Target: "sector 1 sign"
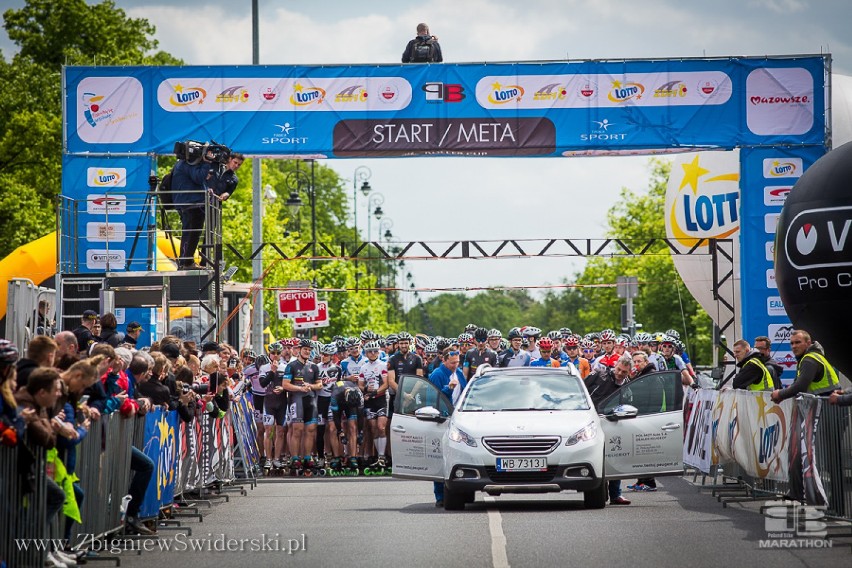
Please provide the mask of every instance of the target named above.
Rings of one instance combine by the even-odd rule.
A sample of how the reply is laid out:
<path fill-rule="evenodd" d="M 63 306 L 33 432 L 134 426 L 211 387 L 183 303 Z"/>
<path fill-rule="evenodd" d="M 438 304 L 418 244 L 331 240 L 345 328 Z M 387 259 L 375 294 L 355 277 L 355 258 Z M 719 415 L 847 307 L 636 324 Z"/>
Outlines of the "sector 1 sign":
<path fill-rule="evenodd" d="M 297 290 L 286 290 L 278 293 L 278 311 L 280 319 L 314 316 L 317 312 L 317 296 L 315 290 L 299 289 Z"/>
<path fill-rule="evenodd" d="M 317 303 L 317 315 L 306 317 L 298 317 L 294 319 L 294 330 L 306 329 L 324 327 L 329 327 L 329 321 L 328 306 L 326 301 L 321 301 Z"/>

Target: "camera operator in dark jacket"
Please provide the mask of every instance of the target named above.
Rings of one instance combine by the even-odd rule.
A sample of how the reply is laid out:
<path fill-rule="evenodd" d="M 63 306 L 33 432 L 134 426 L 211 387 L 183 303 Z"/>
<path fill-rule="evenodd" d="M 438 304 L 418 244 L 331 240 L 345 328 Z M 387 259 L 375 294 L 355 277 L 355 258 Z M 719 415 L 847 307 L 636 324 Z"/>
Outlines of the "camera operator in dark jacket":
<path fill-rule="evenodd" d="M 419 23 L 416 29 L 417 36 L 413 39 L 409 41 L 402 55 L 402 63 L 443 62 L 442 51 L 437 37 L 430 34 L 428 25 L 424 23 Z M 418 55 L 417 46 L 422 46 L 422 56 Z"/>
<path fill-rule="evenodd" d="M 178 261 L 178 269 L 201 268 L 194 264 L 194 257 L 204 225 L 205 217 L 205 205 L 208 193 L 212 191 L 213 167 L 206 153 L 197 164 L 191 164 L 184 159 L 179 159 L 174 167 L 172 177 L 172 198 L 180 216 L 182 227 L 180 254 Z"/>

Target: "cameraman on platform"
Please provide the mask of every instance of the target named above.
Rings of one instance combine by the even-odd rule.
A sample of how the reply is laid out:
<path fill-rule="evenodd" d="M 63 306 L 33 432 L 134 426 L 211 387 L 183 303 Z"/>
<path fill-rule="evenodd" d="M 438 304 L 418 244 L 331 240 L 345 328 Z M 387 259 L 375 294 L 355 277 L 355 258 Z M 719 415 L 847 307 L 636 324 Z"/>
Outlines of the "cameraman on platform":
<path fill-rule="evenodd" d="M 214 179 L 214 165 L 210 160 L 210 154 L 206 151 L 202 154 L 202 158 L 197 164 L 191 164 L 187 161 L 185 156 L 179 158 L 173 170 L 172 177 L 172 184 L 173 202 L 179 212 L 182 228 L 180 251 L 180 256 L 178 260 L 178 269 L 196 269 L 201 268 L 194 261 L 195 252 L 199 243 L 205 220 L 205 207 L 207 195 L 212 192 L 212 186 Z"/>

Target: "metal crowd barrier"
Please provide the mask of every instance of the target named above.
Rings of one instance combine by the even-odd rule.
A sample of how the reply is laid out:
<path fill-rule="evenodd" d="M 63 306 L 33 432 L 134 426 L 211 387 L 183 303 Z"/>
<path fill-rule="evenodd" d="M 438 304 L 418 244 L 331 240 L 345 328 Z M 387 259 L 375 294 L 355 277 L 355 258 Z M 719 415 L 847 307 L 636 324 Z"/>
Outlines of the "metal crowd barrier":
<path fill-rule="evenodd" d="M 36 447 L 32 452 L 35 457 L 35 463 L 30 471 L 35 475 L 28 475 L 24 472 L 19 472 L 19 448 L 0 447 L 0 561 L 5 561 L 8 567 L 31 566 L 44 566 L 47 550 L 36 546 L 37 539 L 44 539 L 49 533 L 46 512 L 45 450 Z M 27 550 L 18 546 L 23 543 L 29 544 Z"/>
<path fill-rule="evenodd" d="M 828 404 L 823 400 L 817 432 L 817 466 L 827 499 L 827 514 L 852 521 L 852 407 L 842 407 Z"/>

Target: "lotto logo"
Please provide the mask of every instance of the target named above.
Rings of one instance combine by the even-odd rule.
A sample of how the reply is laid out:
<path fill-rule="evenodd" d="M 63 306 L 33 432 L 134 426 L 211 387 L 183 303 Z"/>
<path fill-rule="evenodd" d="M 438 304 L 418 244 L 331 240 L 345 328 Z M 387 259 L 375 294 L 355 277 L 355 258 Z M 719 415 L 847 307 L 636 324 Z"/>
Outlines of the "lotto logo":
<path fill-rule="evenodd" d="M 464 90 L 464 86 L 460 84 L 447 84 L 440 82 L 430 82 L 423 85 L 422 89 L 425 93 L 426 103 L 457 103 L 462 101 L 465 97 Z"/>

